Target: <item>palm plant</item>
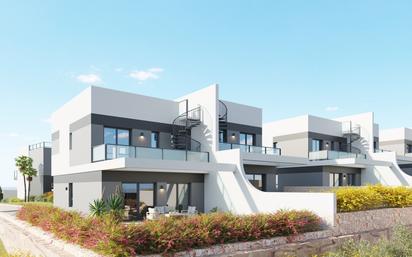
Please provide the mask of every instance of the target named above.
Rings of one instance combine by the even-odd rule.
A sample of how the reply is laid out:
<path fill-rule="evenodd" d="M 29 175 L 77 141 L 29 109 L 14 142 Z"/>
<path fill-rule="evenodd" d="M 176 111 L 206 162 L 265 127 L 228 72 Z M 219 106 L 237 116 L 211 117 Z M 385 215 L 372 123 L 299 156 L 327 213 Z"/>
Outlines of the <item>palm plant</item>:
<path fill-rule="evenodd" d="M 120 219 L 121 218 L 123 214 L 124 204 L 123 197 L 119 194 L 115 193 L 111 195 L 110 195 L 108 199 L 107 200 L 107 207 L 110 213 L 111 214 L 116 218 Z"/>
<path fill-rule="evenodd" d="M 107 207 L 105 201 L 102 199 L 97 199 L 93 201 L 94 202 L 89 204 L 90 214 L 93 216 L 98 217 L 102 217 L 107 211 Z"/>
<path fill-rule="evenodd" d="M 33 177 L 37 176 L 37 170 L 33 168 L 33 159 L 27 156 L 21 156 L 16 157 L 15 159 L 15 164 L 19 171 L 22 175 L 23 176 L 24 190 L 24 200 L 25 202 L 30 199 L 30 188 Z M 29 183 L 28 184 L 28 191 L 27 193 L 26 184 L 26 178 Z"/>

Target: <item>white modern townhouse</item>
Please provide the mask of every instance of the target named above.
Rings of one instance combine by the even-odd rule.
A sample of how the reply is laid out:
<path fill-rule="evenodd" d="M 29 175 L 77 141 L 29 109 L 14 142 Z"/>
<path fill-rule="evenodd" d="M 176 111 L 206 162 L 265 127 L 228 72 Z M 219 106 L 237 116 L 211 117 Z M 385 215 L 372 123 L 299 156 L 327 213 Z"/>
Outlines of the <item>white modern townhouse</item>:
<path fill-rule="evenodd" d="M 33 166 L 37 171 L 37 176 L 32 178 L 30 192 L 30 196 L 39 196 L 47 192 L 51 192 L 53 187 L 53 179 L 51 173 L 51 142 L 40 142 L 38 143 L 29 145 L 20 151 L 20 155 L 30 156 L 33 160 Z M 24 200 L 24 184 L 23 177 L 16 169 L 14 177 L 17 182 L 17 197 Z"/>
<path fill-rule="evenodd" d="M 85 213 L 89 212 L 89 204 L 96 199 L 107 199 L 112 193 L 120 192 L 124 198 L 125 204 L 131 216 L 137 219 L 145 217 L 148 208 L 152 206 L 165 207 L 169 210 L 186 210 L 195 208 L 198 212 L 207 212 L 213 209 L 241 214 L 261 212 L 271 212 L 281 209 L 303 209 L 312 210 L 330 223 L 334 222 L 336 207 L 335 195 L 331 193 L 280 192 L 278 170 L 287 167 L 303 166 L 311 163 L 306 155 L 285 154 L 283 149 L 273 146 L 273 141 L 264 141 L 264 129 L 262 132 L 262 109 L 219 99 L 219 85 L 213 85 L 173 100 L 162 99 L 97 87 L 89 87 L 52 114 L 52 173 L 54 180 L 54 204 L 62 208 L 78 210 Z"/>
<path fill-rule="evenodd" d="M 379 125 L 375 123 L 373 113 L 363 113 L 361 114 L 333 119 L 328 119 L 307 115 L 271 122 L 263 125 L 263 144 L 281 148 L 283 155 L 307 158 L 308 162 L 304 165 L 297 164 L 290 167 L 280 167 L 277 171 L 278 188 L 283 191 L 306 191 L 323 190 L 330 187 L 345 186 L 358 186 L 368 184 L 401 185 L 412 186 L 411 177 L 400 169 L 395 152 L 380 150 L 385 145 L 379 133 Z"/>
<path fill-rule="evenodd" d="M 399 167 L 407 174 L 412 175 L 412 129 L 406 128 L 397 128 L 393 129 L 386 129 L 380 131 L 380 146 L 383 151 L 388 152 L 394 152 L 396 155 L 396 160 Z"/>

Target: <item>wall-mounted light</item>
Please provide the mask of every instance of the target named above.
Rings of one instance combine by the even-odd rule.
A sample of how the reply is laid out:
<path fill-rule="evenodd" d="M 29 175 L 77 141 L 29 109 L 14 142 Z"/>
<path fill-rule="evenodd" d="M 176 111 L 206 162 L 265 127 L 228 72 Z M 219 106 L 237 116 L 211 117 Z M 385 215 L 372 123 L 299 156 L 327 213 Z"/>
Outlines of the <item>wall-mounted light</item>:
<path fill-rule="evenodd" d="M 165 189 L 163 185 L 162 185 L 161 184 L 159 189 L 162 193 Z"/>
<path fill-rule="evenodd" d="M 326 143 L 326 148 L 329 148 L 329 142 Z"/>
<path fill-rule="evenodd" d="M 142 131 L 140 134 L 140 139 L 144 139 L 144 133 Z"/>
<path fill-rule="evenodd" d="M 235 133 L 234 134 L 233 132 L 231 136 L 233 140 L 235 137 Z"/>

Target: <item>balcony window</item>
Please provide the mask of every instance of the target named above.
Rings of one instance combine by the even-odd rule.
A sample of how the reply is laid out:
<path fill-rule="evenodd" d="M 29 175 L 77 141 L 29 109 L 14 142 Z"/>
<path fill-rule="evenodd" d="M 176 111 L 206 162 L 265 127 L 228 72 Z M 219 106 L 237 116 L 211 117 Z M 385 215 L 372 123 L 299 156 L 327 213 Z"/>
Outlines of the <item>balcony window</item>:
<path fill-rule="evenodd" d="M 312 139 L 311 142 L 311 150 L 312 152 L 317 151 L 321 151 L 322 149 L 322 140 L 314 139 Z"/>
<path fill-rule="evenodd" d="M 244 133 L 240 133 L 240 144 L 243 145 L 255 145 L 254 138 L 255 140 L 255 135 L 253 134 Z"/>
<path fill-rule="evenodd" d="M 219 143 L 226 143 L 227 141 L 227 130 L 220 130 L 219 133 Z"/>
<path fill-rule="evenodd" d="M 120 145 L 129 145 L 130 143 L 129 130 L 119 129 L 117 129 L 117 144 Z"/>
<path fill-rule="evenodd" d="M 104 142 L 105 144 L 122 145 L 130 145 L 130 134 L 129 130 L 125 129 L 109 128 L 104 128 Z"/>
<path fill-rule="evenodd" d="M 159 132 L 152 132 L 151 135 L 151 139 L 150 144 L 152 145 L 149 145 L 153 148 L 159 148 Z"/>

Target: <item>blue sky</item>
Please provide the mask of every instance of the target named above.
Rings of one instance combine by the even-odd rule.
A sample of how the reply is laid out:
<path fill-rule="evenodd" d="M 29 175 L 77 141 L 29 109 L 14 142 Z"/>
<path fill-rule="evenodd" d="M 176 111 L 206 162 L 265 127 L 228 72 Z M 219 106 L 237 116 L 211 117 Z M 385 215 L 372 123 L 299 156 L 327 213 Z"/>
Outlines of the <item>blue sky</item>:
<path fill-rule="evenodd" d="M 219 83 L 222 98 L 264 108 L 264 122 L 308 113 L 326 117 L 335 117 L 374 110 L 376 120 L 383 128 L 404 126 L 412 127 L 411 111 L 412 75 L 412 30 L 411 1 L 303 1 L 6 1 L 0 3 L 0 85 L 2 93 L 0 126 L 0 186 L 12 186 L 13 160 L 20 146 L 50 138 L 50 125 L 47 120 L 51 112 L 91 84 L 165 98 L 174 98 L 213 83 Z"/>

